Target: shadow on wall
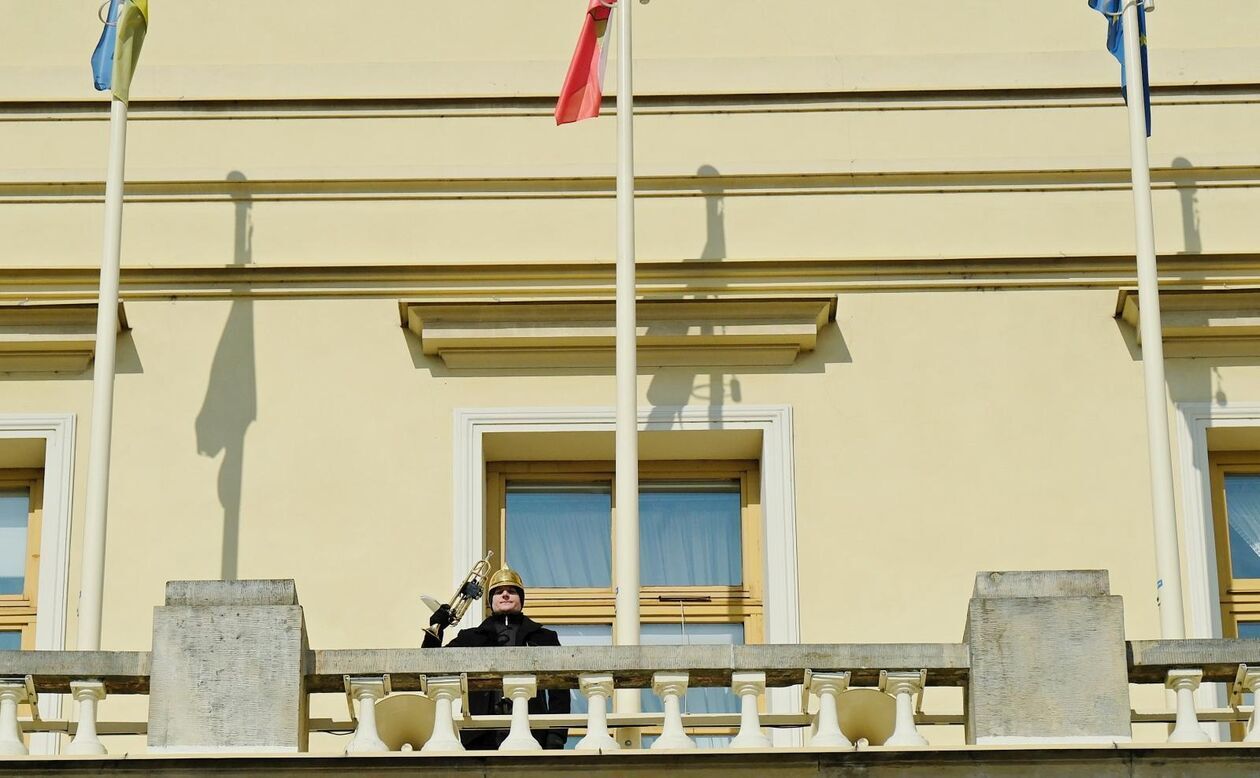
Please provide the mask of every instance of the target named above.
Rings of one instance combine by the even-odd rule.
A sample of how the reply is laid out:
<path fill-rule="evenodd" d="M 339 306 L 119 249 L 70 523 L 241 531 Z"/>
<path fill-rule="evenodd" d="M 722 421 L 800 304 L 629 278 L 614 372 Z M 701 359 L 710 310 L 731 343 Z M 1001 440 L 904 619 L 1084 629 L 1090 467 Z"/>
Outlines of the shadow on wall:
<path fill-rule="evenodd" d="M 647 402 L 650 407 L 647 429 L 670 429 L 676 420 L 677 408 L 690 405 L 695 399 L 708 407 L 711 418 L 719 419 L 722 407 L 728 396 L 732 402 L 741 402 L 741 390 L 738 376 L 729 376 L 718 370 L 703 371 L 657 368 L 646 393 Z M 713 165 L 704 164 L 697 169 L 697 184 L 705 203 L 706 225 L 706 240 L 698 255 L 683 261 L 720 261 L 727 257 L 725 226 L 725 191 L 721 184 L 720 173 Z M 721 287 L 714 285 L 701 294 L 694 295 L 693 300 L 720 297 Z M 700 333 L 701 337 L 714 335 L 714 325 L 702 325 Z M 644 335 L 650 337 L 655 334 L 649 326 Z"/>
<path fill-rule="evenodd" d="M 741 402 L 740 380 L 717 369 L 708 370 L 678 366 L 656 367 L 639 364 L 639 375 L 653 375 L 647 391 L 647 402 L 651 408 L 648 423 L 650 429 L 669 429 L 675 420 L 674 407 L 704 403 L 717 415 L 726 400 Z M 683 265 L 692 265 L 692 275 L 701 276 L 706 272 L 701 263 L 717 264 L 728 257 L 725 215 L 726 190 L 719 169 L 706 163 L 697 169 L 693 192 L 703 198 L 705 206 L 705 241 L 697 254 L 683 259 Z M 457 377 L 466 378 L 516 376 L 613 375 L 614 367 L 554 367 L 470 368 L 452 369 L 445 366 L 439 357 L 424 355 L 420 338 L 404 326 L 399 326 L 398 336 L 416 368 L 427 370 L 435 378 Z M 802 355 L 790 366 L 751 366 L 739 369 L 742 374 L 787 374 L 824 372 L 827 364 L 853 361 L 837 323 L 826 324 L 819 334 L 815 349 Z M 721 297 L 722 287 L 710 276 L 700 288 L 684 297 L 699 300 Z M 701 335 L 713 334 L 713 325 L 701 329 Z M 643 335 L 650 337 L 660 332 L 649 327 Z"/>
<path fill-rule="evenodd" d="M 1200 254 L 1202 250 L 1202 237 L 1200 215 L 1198 205 L 1198 181 L 1194 173 L 1193 163 L 1182 155 L 1173 159 L 1170 177 L 1180 199 L 1184 254 Z M 1137 333 L 1135 329 L 1117 317 L 1117 329 L 1132 359 L 1136 361 L 1141 361 L 1141 349 L 1137 341 Z M 1198 382 L 1196 396 L 1202 395 L 1205 399 L 1210 383 Z M 1218 390 L 1218 397 L 1224 396 Z"/>
<path fill-rule="evenodd" d="M 1197 200 L 1197 181 L 1193 174 L 1193 165 L 1187 158 L 1178 156 L 1172 162 L 1174 184 L 1181 201 L 1184 253 L 1200 253 L 1202 249 L 1199 214 Z"/>
<path fill-rule="evenodd" d="M 257 417 L 254 317 L 251 298 L 233 297 L 229 313 L 212 361 L 205 398 L 195 423 L 198 453 L 211 458 L 223 454 L 217 481 L 218 496 L 223 510 L 223 523 L 220 577 L 225 580 L 236 580 L 238 575 L 244 444 L 247 430 Z M 235 210 L 233 264 L 248 265 L 252 257 L 252 228 L 250 195 L 244 184 L 247 179 L 240 171 L 231 171 L 226 179 Z M 233 292 L 248 292 L 243 287 Z"/>

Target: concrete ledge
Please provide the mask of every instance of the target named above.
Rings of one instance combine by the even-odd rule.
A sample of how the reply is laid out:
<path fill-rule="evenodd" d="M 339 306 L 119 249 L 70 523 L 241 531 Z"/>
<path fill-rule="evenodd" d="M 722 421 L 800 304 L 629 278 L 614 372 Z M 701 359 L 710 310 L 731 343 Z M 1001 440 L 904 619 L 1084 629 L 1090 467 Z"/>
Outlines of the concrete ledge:
<path fill-rule="evenodd" d="M 108 694 L 148 694 L 151 657 L 149 652 L 131 652 L 25 651 L 0 651 L 0 677 L 20 677 L 31 674 L 38 692 L 70 693 L 70 680 L 89 678 L 103 680 Z"/>
<path fill-rule="evenodd" d="M 651 671 L 666 666 L 694 673 L 693 684 L 703 680 L 726 684 L 732 671 L 765 670 L 771 687 L 801 683 L 801 669 L 853 671 L 855 685 L 873 685 L 880 669 L 928 669 L 931 685 L 963 685 L 969 676 L 968 650 L 966 644 L 818 644 L 725 647 L 687 646 L 685 660 L 678 655 L 679 647 L 603 648 L 374 649 L 313 651 L 308 654 L 306 670 L 312 691 L 341 691 L 341 676 L 391 673 L 395 690 L 419 690 L 419 675 L 468 672 L 474 689 L 495 687 L 498 672 L 537 673 L 545 688 L 576 688 L 576 674 L 611 670 L 622 688 L 648 688 Z M 32 676 L 39 691 L 69 693 L 70 679 L 91 677 L 104 680 L 109 694 L 147 694 L 149 689 L 150 652 L 13 651 L 0 653 L 0 677 Z M 1239 663 L 1260 667 L 1260 639 L 1194 640 L 1128 642 L 1128 679 L 1135 683 L 1163 683 L 1169 668 L 1204 667 L 1204 681 L 1232 682 Z M 669 664 L 654 664 L 669 657 Z"/>
<path fill-rule="evenodd" d="M 1203 682 L 1234 682 L 1239 663 L 1260 668 L 1260 639 L 1247 639 L 1209 639 L 1137 641 L 1128 641 L 1129 681 L 1135 683 L 1164 683 L 1169 670 L 1181 668 L 1203 668 Z"/>
<path fill-rule="evenodd" d="M 309 692 L 335 692 L 343 689 L 343 676 L 389 673 L 395 691 L 419 690 L 419 676 L 467 673 L 470 690 L 499 689 L 503 673 L 537 675 L 540 688 L 577 688 L 577 676 L 582 673 L 611 672 L 619 688 L 650 688 L 652 673 L 664 669 L 690 672 L 692 686 L 729 684 L 732 671 L 765 671 L 769 686 L 786 686 L 802 683 L 804 670 L 853 672 L 853 685 L 877 685 L 880 670 L 927 670 L 930 684 L 956 686 L 965 684 L 969 667 L 967 647 L 961 644 L 845 644 L 779 645 L 749 646 L 691 646 L 615 647 L 384 649 L 315 651 L 307 673 Z"/>
<path fill-rule="evenodd" d="M 299 605 L 294 581 L 289 579 L 228 581 L 220 580 L 188 580 L 167 582 L 165 593 L 165 605 L 170 606 L 289 606 Z"/>
<path fill-rule="evenodd" d="M 817 749 L 794 749 L 686 751 L 622 751 L 600 754 L 548 751 L 525 754 L 471 752 L 461 755 L 430 755 L 414 753 L 359 755 L 218 755 L 204 756 L 134 755 L 0 759 L 0 775 L 42 776 L 91 775 L 144 775 L 148 776 L 235 775 L 299 776 L 335 773 L 349 775 L 579 775 L 657 776 L 664 774 L 715 775 L 755 771 L 759 774 L 850 776 L 865 778 L 892 778 L 909 775 L 956 778 L 977 776 L 1024 778 L 1043 775 L 1118 778 L 1161 778 L 1170 774 L 1192 778 L 1227 778 L 1253 773 L 1260 754 L 1260 745 L 1214 744 L 1207 745 L 1153 746 L 1110 745 L 1061 747 L 985 747 L 874 749 L 851 752 Z"/>
<path fill-rule="evenodd" d="M 1109 594 L 1109 576 L 1106 570 L 1051 570 L 1047 571 L 984 571 L 976 574 L 972 597 L 981 599 L 1002 598 L 1070 597 L 1104 596 Z"/>

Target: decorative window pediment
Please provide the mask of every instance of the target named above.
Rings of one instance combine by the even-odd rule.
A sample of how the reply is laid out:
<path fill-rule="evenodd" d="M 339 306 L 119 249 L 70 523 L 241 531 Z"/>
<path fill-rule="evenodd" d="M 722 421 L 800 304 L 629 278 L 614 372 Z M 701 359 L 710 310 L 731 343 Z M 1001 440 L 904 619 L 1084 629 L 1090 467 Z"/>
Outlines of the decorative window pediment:
<path fill-rule="evenodd" d="M 548 300 L 523 302 L 400 302 L 401 323 L 419 336 L 424 354 L 441 358 L 448 367 L 456 369 L 499 368 L 611 367 L 615 359 L 615 307 L 613 301 Z M 792 364 L 801 353 L 814 349 L 820 329 L 835 317 L 835 297 L 779 298 L 638 301 L 637 308 L 638 357 L 640 366 L 780 366 Z"/>
<path fill-rule="evenodd" d="M 1202 290 L 1162 290 L 1158 294 L 1165 355 L 1171 357 L 1260 356 L 1260 287 Z M 1136 328 L 1140 345 L 1140 308 L 1137 290 L 1122 288 L 1117 299 L 1116 316 Z"/>
<path fill-rule="evenodd" d="M 95 354 L 97 305 L 93 303 L 45 303 L 19 302 L 15 303 L 0 303 L 0 372 L 84 372 Z M 119 303 L 119 332 L 127 329 L 123 306 Z"/>

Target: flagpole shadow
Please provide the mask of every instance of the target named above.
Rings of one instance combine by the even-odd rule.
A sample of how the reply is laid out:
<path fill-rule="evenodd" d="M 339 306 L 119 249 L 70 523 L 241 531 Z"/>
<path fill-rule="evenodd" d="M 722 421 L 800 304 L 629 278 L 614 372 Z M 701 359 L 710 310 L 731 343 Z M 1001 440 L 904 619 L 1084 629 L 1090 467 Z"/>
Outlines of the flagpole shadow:
<path fill-rule="evenodd" d="M 1201 253 L 1202 247 L 1200 216 L 1198 206 L 1198 182 L 1193 173 L 1193 165 L 1186 157 L 1178 156 L 1172 162 L 1174 183 L 1181 202 L 1184 252 L 1189 253 Z"/>
<path fill-rule="evenodd" d="M 257 419 L 257 401 L 254 316 L 252 300 L 245 296 L 233 296 L 228 316 L 212 361 L 205 398 L 195 423 L 198 453 L 211 458 L 223 454 L 217 480 L 217 493 L 223 512 L 220 576 L 224 581 L 238 579 L 245 438 L 249 427 Z M 233 170 L 226 178 L 234 206 L 234 230 L 233 265 L 248 265 L 252 259 L 252 205 L 244 174 Z M 242 287 L 231 290 L 246 295 L 249 289 Z"/>

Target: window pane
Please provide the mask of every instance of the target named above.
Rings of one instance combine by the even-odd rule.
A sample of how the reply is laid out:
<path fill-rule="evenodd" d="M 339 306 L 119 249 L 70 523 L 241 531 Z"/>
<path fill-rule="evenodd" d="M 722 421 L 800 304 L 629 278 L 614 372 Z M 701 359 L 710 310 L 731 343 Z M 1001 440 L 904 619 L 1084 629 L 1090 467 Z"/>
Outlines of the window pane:
<path fill-rule="evenodd" d="M 527 587 L 593 587 L 606 588 L 611 586 L 611 489 L 609 485 L 571 486 L 507 484 L 505 561 L 518 571 Z"/>
<path fill-rule="evenodd" d="M 1260 578 L 1260 474 L 1225 474 L 1226 509 L 1228 522 L 1232 577 L 1237 578 Z"/>
<path fill-rule="evenodd" d="M 549 627 L 557 632 L 562 646 L 612 646 L 612 631 L 611 624 L 591 624 L 589 625 L 553 625 Z M 580 690 L 571 690 L 571 712 L 575 715 L 584 715 L 588 712 L 587 700 Z M 570 735 L 566 742 L 565 748 L 571 750 L 582 737 L 578 735 Z M 608 705 L 611 711 L 611 700 Z"/>
<path fill-rule="evenodd" d="M 21 631 L 14 631 L 5 630 L 0 632 L 0 650 L 20 650 L 21 646 Z"/>
<path fill-rule="evenodd" d="M 688 624 L 684 627 L 680 624 L 642 624 L 641 629 L 641 644 L 648 645 L 738 645 L 745 643 L 743 624 Z M 683 713 L 735 713 L 739 711 L 739 701 L 729 688 L 703 688 L 689 688 L 683 702 Z M 699 748 L 721 748 L 730 743 L 731 735 L 692 735 Z M 649 688 L 642 693 L 641 706 L 644 712 L 661 712 L 663 708 L 661 701 Z M 657 736 L 644 734 L 641 747 L 648 748 Z"/>
<path fill-rule="evenodd" d="M 644 645 L 741 645 L 745 642 L 743 624 L 687 623 L 685 629 L 681 623 L 671 624 L 641 624 L 640 642 Z M 683 712 L 700 713 L 734 713 L 739 711 L 739 702 L 728 687 L 699 687 L 688 689 L 683 702 Z M 663 708 L 661 700 L 648 688 L 642 692 L 642 710 L 646 712 L 661 712 Z"/>
<path fill-rule="evenodd" d="M 710 483 L 669 485 L 665 484 L 644 485 L 640 493 L 641 583 L 645 586 L 678 585 L 741 585 L 742 578 L 741 498 L 739 481 L 724 481 Z"/>
<path fill-rule="evenodd" d="M 30 509 L 29 488 L 0 488 L 0 595 L 22 594 L 25 590 L 25 572 L 27 560 L 27 534 Z"/>

